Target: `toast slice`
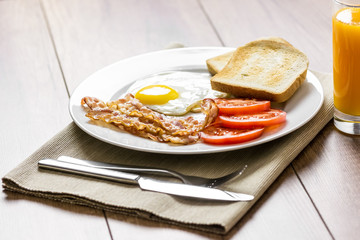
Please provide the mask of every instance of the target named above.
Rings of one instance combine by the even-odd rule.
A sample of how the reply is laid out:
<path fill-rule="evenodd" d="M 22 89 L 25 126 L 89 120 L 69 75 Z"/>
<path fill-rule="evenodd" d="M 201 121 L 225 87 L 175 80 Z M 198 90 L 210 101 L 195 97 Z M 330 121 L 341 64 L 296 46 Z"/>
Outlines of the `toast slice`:
<path fill-rule="evenodd" d="M 214 75 L 221 71 L 225 66 L 231 58 L 232 55 L 234 51 L 232 51 L 227 53 L 226 53 L 206 60 L 207 68 L 211 75 Z M 291 44 L 285 40 L 281 38 L 277 37 L 270 37 L 266 38 L 262 38 L 257 40 L 270 40 L 282 42 L 291 46 Z"/>
<path fill-rule="evenodd" d="M 303 53 L 288 43 L 272 39 L 259 39 L 236 49 L 232 56 L 224 68 L 211 78 L 211 85 L 213 89 L 231 94 L 237 97 L 242 97 L 264 99 L 276 102 L 283 102 L 289 99 L 305 80 L 309 63 L 307 56 Z"/>
<path fill-rule="evenodd" d="M 211 75 L 214 75 L 221 71 L 229 61 L 231 58 L 234 52 L 235 51 L 232 51 L 227 53 L 211 58 L 206 60 L 207 68 Z"/>

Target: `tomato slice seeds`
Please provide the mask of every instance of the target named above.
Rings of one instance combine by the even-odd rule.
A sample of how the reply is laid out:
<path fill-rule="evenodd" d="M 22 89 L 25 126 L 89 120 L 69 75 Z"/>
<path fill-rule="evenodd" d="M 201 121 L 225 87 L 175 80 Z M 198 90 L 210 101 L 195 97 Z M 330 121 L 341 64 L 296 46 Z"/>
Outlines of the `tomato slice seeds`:
<path fill-rule="evenodd" d="M 222 127 L 217 125 L 213 125 L 204 129 L 201 133 L 201 137 L 204 142 L 214 144 L 228 144 L 239 143 L 249 141 L 259 137 L 263 133 L 264 129 L 265 128 L 247 129 L 237 129 Z"/>
<path fill-rule="evenodd" d="M 286 121 L 286 112 L 276 109 L 272 109 L 270 110 L 258 113 L 243 115 L 225 115 L 219 116 L 220 121 L 223 126 L 233 128 L 246 128 L 263 127 L 280 124 Z"/>
<path fill-rule="evenodd" d="M 214 100 L 217 105 L 219 109 L 219 114 L 243 114 L 254 113 L 269 110 L 270 108 L 270 101 L 265 100 L 247 99 L 236 99 L 216 98 L 218 99 L 214 99 Z"/>

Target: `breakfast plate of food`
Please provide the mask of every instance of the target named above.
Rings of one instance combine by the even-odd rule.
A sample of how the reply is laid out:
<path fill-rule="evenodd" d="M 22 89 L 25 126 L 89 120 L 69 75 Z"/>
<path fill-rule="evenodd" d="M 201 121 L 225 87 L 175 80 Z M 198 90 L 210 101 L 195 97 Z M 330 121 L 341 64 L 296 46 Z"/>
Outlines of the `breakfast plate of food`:
<path fill-rule="evenodd" d="M 168 154 L 197 154 L 221 152 L 251 147 L 274 140 L 290 133 L 301 127 L 314 117 L 322 105 L 324 97 L 322 87 L 315 75 L 308 71 L 308 61 L 306 56 L 283 39 L 277 38 L 268 38 L 256 40 L 238 48 L 216 47 L 201 47 L 172 49 L 153 52 L 129 58 L 110 65 L 96 72 L 83 81 L 74 91 L 71 96 L 69 106 L 70 113 L 75 123 L 85 132 L 98 139 L 117 146 L 139 151 Z"/>

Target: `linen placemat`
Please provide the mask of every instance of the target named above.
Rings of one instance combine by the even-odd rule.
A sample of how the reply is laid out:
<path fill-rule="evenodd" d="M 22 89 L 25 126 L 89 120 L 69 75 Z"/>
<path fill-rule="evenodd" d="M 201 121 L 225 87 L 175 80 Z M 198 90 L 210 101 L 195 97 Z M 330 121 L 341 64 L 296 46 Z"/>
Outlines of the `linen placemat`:
<path fill-rule="evenodd" d="M 330 120 L 333 115 L 332 84 L 332 75 L 314 72 L 323 86 L 325 99 L 324 103 L 319 112 L 310 122 L 294 132 L 282 138 L 254 147 L 229 152 L 199 155 L 170 155 L 140 152 L 110 145 L 94 138 L 85 133 L 73 123 L 60 132 L 13 170 L 3 177 L 3 188 L 7 190 L 69 203 L 82 205 L 130 215 L 138 216 L 152 220 L 159 221 L 216 233 L 225 234 L 235 225 L 290 163 L 309 143 Z M 255 200 L 248 202 L 241 202 L 229 203 L 188 199 L 164 194 L 141 190 L 137 186 L 118 183 L 48 170 L 38 169 L 37 164 L 40 159 L 49 158 L 55 158 L 65 155 L 83 159 L 123 164 L 167 168 L 187 174 L 208 177 L 218 177 L 248 165 L 246 171 L 240 176 L 223 185 L 223 189 L 255 195 Z"/>

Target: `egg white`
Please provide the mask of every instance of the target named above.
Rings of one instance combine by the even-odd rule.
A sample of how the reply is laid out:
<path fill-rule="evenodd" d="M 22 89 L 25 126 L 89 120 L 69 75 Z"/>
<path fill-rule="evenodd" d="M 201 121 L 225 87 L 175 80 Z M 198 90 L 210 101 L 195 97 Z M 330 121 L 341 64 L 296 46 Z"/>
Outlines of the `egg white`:
<path fill-rule="evenodd" d="M 170 71 L 148 77 L 137 81 L 129 87 L 127 93 L 131 93 L 134 95 L 143 87 L 151 85 L 165 85 L 172 88 L 179 93 L 179 97 L 164 104 L 153 104 L 155 105 L 145 104 L 146 106 L 155 111 L 168 115 L 173 115 L 178 116 L 183 115 L 191 111 L 199 111 L 199 104 L 202 99 L 207 98 L 217 98 L 228 97 L 228 94 L 217 91 L 211 89 L 210 78 L 210 74 L 205 73 L 178 71 Z"/>

